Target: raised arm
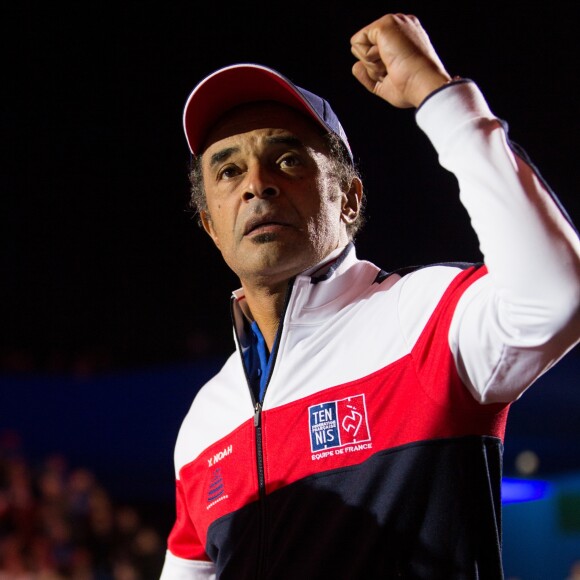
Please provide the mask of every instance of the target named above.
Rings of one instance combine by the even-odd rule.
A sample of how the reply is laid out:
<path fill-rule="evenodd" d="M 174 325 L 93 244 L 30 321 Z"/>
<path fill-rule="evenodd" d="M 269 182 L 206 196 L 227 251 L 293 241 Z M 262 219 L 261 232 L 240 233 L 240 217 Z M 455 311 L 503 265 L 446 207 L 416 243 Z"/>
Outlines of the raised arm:
<path fill-rule="evenodd" d="M 441 165 L 453 173 L 458 180 L 461 201 L 466 208 L 479 241 L 488 274 L 470 288 L 458 303 L 449 334 L 449 343 L 463 380 L 476 398 L 483 402 L 509 401 L 515 399 L 580 340 L 580 244 L 577 232 L 548 186 L 520 148 L 510 142 L 504 123 L 494 115 L 474 82 L 448 84 L 451 79 L 434 50 L 427 35 L 415 16 L 387 15 L 364 28 L 352 37 L 352 52 L 360 60 L 353 66 L 353 75 L 370 91 L 396 107 L 418 107 L 416 120 L 437 151 Z"/>

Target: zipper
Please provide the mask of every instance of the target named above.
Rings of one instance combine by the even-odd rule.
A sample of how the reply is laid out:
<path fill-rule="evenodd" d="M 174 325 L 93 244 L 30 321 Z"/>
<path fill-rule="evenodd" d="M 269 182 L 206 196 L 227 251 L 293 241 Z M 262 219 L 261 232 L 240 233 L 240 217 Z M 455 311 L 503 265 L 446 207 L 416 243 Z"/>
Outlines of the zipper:
<path fill-rule="evenodd" d="M 265 479 L 263 461 L 262 436 L 261 417 L 262 406 L 260 402 L 256 402 L 254 410 L 254 425 L 256 437 L 256 451 L 258 483 L 258 491 L 260 501 L 265 495 Z"/>
<path fill-rule="evenodd" d="M 258 580 L 262 578 L 266 557 L 266 545 L 267 537 L 266 532 L 267 528 L 266 521 L 266 509 L 264 500 L 266 495 L 265 488 L 265 481 L 263 455 L 261 416 L 262 406 L 261 402 L 256 402 L 254 409 L 254 421 L 256 452 L 258 483 L 258 549 L 257 553 L 256 578 Z"/>
<path fill-rule="evenodd" d="M 264 458 L 261 417 L 263 400 L 256 401 L 246 367 L 241 360 L 254 408 L 254 419 L 255 442 L 258 485 L 258 549 L 256 575 L 257 580 L 263 577 L 267 548 L 266 520 L 267 516 L 265 504 L 266 489 L 264 469 Z M 295 278 L 289 281 L 282 313 L 273 350 L 270 355 L 272 357 L 263 397 L 265 396 L 276 363 L 283 326 L 283 322 L 288 306 Z M 235 336 L 240 356 L 242 351 L 233 311 L 233 299 L 231 305 L 231 316 L 235 331 Z"/>

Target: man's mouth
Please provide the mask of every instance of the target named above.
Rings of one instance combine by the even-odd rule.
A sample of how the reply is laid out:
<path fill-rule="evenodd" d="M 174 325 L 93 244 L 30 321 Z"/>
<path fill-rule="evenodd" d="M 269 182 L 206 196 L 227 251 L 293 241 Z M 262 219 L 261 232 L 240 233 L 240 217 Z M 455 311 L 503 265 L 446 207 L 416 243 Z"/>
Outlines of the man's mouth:
<path fill-rule="evenodd" d="M 244 231 L 244 236 L 263 233 L 272 233 L 288 225 L 282 221 L 278 220 L 261 217 L 259 218 L 250 219 L 246 225 Z"/>

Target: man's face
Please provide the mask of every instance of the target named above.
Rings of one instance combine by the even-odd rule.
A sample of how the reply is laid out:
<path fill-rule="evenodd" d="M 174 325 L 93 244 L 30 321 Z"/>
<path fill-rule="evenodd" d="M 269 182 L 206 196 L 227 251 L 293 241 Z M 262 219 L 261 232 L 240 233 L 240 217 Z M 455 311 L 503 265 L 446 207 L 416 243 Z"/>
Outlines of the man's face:
<path fill-rule="evenodd" d="M 229 113 L 214 127 L 208 137 L 202 157 L 203 180 L 207 201 L 207 211 L 201 212 L 202 222 L 226 261 L 242 282 L 272 286 L 281 283 L 318 262 L 336 248 L 347 243 L 346 223 L 351 219 L 354 205 L 358 211 L 357 197 L 341 191 L 339 183 L 333 176 L 325 142 L 315 124 L 292 109 L 275 103 L 261 103 L 240 107 Z"/>

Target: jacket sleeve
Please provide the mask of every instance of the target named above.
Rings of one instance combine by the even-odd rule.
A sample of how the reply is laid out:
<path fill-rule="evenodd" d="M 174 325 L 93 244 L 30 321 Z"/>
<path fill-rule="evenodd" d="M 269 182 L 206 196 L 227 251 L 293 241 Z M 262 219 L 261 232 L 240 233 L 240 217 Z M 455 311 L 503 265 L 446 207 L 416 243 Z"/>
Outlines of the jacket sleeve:
<path fill-rule="evenodd" d="M 185 496 L 181 482 L 177 478 L 176 483 L 176 520 L 168 539 L 168 547 L 160 580 L 215 580 L 215 566 L 206 556 L 198 535 L 188 513 Z"/>
<path fill-rule="evenodd" d="M 523 151 L 509 140 L 506 125 L 492 113 L 476 84 L 469 80 L 449 85 L 429 96 L 417 111 L 416 120 L 436 149 L 440 164 L 455 175 L 459 184 L 460 200 L 467 210 L 489 273 L 468 289 L 458 303 L 449 332 L 449 342 L 460 376 L 475 397 L 483 403 L 513 401 L 580 341 L 580 248 L 578 233 L 553 193 Z"/>
<path fill-rule="evenodd" d="M 215 569 L 212 563 L 208 562 L 189 560 L 183 559 L 175 556 L 168 550 L 166 554 L 165 560 L 160 580 L 216 580 Z"/>

